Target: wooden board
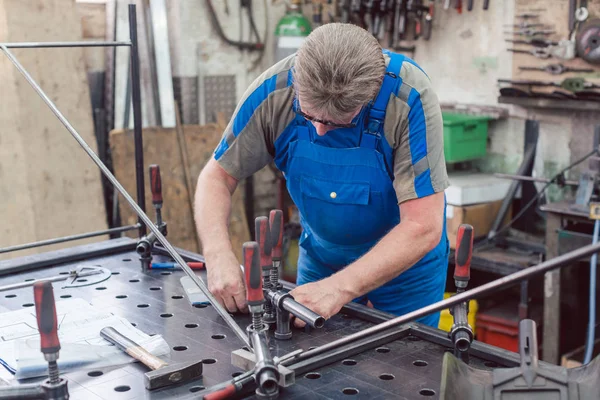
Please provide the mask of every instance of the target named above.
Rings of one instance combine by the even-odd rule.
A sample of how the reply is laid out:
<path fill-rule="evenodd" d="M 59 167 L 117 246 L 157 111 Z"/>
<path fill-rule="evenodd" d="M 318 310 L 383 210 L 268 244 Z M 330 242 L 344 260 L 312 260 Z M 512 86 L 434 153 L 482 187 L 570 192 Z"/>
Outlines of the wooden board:
<path fill-rule="evenodd" d="M 58 237 L 106 229 L 106 216 L 98 168 L 4 54 L 0 54 L 0 78 L 2 82 L 2 97 L 0 111 L 0 218 L 0 247 L 9 246 Z M 96 148 L 83 52 L 81 48 L 65 49 L 15 49 L 11 51 L 90 146 Z M 48 1 L 40 2 L 9 0 L 0 0 L 0 42 L 81 41 L 81 22 L 71 1 Z M 0 260 L 104 239 L 100 237 L 83 241 L 0 255 Z"/>
<path fill-rule="evenodd" d="M 565 60 L 554 57 L 542 59 L 529 54 L 519 53 L 513 53 L 513 80 L 534 80 L 558 82 L 570 77 L 582 77 L 593 83 L 600 84 L 600 65 L 591 64 L 578 57 L 572 60 Z M 524 13 L 532 13 L 539 14 L 538 19 L 528 19 L 529 23 L 543 23 L 556 32 L 548 36 L 539 36 L 556 42 L 569 37 L 568 24 L 568 10 L 569 0 L 515 0 L 515 16 Z M 559 63 L 567 67 L 582 68 L 591 68 L 595 71 L 591 73 L 571 72 L 555 75 L 540 71 L 521 71 L 518 66 L 542 66 Z M 590 13 L 588 20 L 600 17 L 600 0 L 588 0 L 588 9 Z M 541 92 L 551 92 L 555 90 L 565 91 L 561 88 L 534 86 L 533 90 Z M 532 45 L 507 43 L 505 48 L 532 49 Z M 515 17 L 513 23 L 518 24 L 524 20 Z M 525 39 L 521 36 L 514 36 L 514 39 Z M 544 10 L 535 12 L 527 11 L 537 9 Z M 514 28 L 507 27 L 506 32 Z M 512 35 L 505 35 L 508 40 Z"/>
<path fill-rule="evenodd" d="M 144 176 L 146 188 L 146 213 L 152 220 L 156 221 L 155 213 L 152 207 L 148 168 L 152 164 L 160 165 L 164 202 L 162 210 L 163 219 L 167 223 L 168 231 L 167 238 L 172 245 L 192 251 L 203 252 L 197 245 L 194 231 L 195 227 L 192 210 L 189 205 L 182 160 L 179 149 L 175 128 L 164 128 L 151 127 L 143 129 L 144 147 Z M 197 179 L 202 169 L 211 156 L 221 137 L 223 129 L 221 125 L 211 124 L 207 125 L 184 125 L 184 134 L 190 165 L 190 174 L 195 190 Z M 136 200 L 134 138 L 132 130 L 113 130 L 110 135 L 110 143 L 115 171 L 115 175 L 131 196 Z M 242 244 L 250 239 L 243 203 L 243 187 L 240 183 L 233 197 L 233 202 L 230 227 L 230 237 L 239 261 L 242 261 L 241 254 Z M 123 224 L 134 224 L 138 221 L 136 214 L 120 195 L 119 198 L 119 209 Z M 130 237 L 136 237 L 136 233 L 131 233 Z"/>

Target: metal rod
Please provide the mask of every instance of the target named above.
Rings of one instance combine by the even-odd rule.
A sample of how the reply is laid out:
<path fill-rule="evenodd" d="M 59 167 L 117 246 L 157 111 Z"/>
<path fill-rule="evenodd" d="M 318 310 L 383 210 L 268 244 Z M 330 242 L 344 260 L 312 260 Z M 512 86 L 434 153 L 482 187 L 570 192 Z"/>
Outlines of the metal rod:
<path fill-rule="evenodd" d="M 549 183 L 551 179 L 519 175 L 507 174 L 499 173 L 495 173 L 494 176 L 499 178 L 508 179 L 512 179 L 526 181 L 545 183 Z M 563 182 L 567 185 L 577 186 L 580 182 L 570 180 L 566 180 Z"/>
<path fill-rule="evenodd" d="M 196 284 L 221 316 L 242 342 L 249 348 L 251 347 L 250 343 L 246 334 L 231 316 L 215 298 L 210 292 L 204 282 L 196 275 L 148 217 L 135 202 L 125 189 L 74 128 L 30 75 L 6 47 L 0 46 L 1 49 L 53 112 L 80 145 L 98 166 L 102 172 L 111 182 L 126 200 L 150 230 L 156 235 L 158 240 L 165 248 L 173 259 L 179 264 L 182 269 Z"/>
<path fill-rule="evenodd" d="M 396 327 L 419 318 L 450 307 L 456 304 L 476 298 L 511 285 L 515 283 L 563 266 L 581 258 L 588 256 L 594 253 L 600 252 L 600 243 L 585 246 L 573 251 L 544 262 L 536 266 L 525 269 L 455 295 L 445 300 L 439 301 L 430 305 L 408 313 L 353 334 L 344 337 L 303 353 L 296 357 L 295 362 L 307 359 L 347 344 L 352 343 L 358 340 L 383 331 L 390 328 Z"/>
<path fill-rule="evenodd" d="M 137 37 L 136 4 L 129 4 L 129 19 L 131 47 L 130 51 L 131 91 L 131 95 L 133 108 L 135 155 L 135 167 L 136 177 L 137 199 L 138 204 L 142 212 L 146 212 L 145 201 L 144 164 L 143 153 L 142 125 L 141 108 L 141 96 L 139 66 L 138 44 Z M 139 231 L 139 238 L 143 237 L 146 233 L 146 228 L 142 223 L 141 218 L 137 218 L 141 225 Z M 127 103 L 129 98 L 125 98 Z M 129 126 L 126 123 L 125 127 Z"/>
<path fill-rule="evenodd" d="M 111 42 L 109 41 L 82 41 L 80 42 L 32 42 L 10 43 L 0 43 L 0 46 L 7 48 L 47 48 L 92 47 L 107 47 L 130 46 L 133 44 L 128 41 Z"/>
<path fill-rule="evenodd" d="M 4 248 L 0 248 L 0 254 L 4 253 L 49 245 L 82 239 L 109 234 L 120 233 L 140 228 L 138 223 L 134 225 L 132 225 L 105 230 L 69 236 L 58 238 L 51 239 L 19 245 Z"/>
<path fill-rule="evenodd" d="M 282 302 L 282 308 L 308 324 L 314 328 L 320 328 L 324 326 L 325 320 L 324 318 L 310 309 L 290 297 L 285 297 Z"/>

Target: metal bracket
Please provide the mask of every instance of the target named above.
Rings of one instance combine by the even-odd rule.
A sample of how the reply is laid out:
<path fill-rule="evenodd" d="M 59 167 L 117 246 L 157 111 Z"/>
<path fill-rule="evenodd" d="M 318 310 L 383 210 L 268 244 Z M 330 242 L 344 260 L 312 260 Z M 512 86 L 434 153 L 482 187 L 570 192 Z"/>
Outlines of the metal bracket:
<path fill-rule="evenodd" d="M 247 371 L 254 369 L 256 361 L 255 356 L 252 352 L 241 349 L 231 352 L 231 357 L 232 365 Z M 288 357 L 283 357 L 274 359 L 275 362 L 280 375 L 279 384 L 282 387 L 289 387 L 295 383 L 295 374 L 293 370 L 291 370 L 280 364 L 284 359 L 290 358 L 303 350 L 299 350 L 298 352 L 289 353 Z"/>

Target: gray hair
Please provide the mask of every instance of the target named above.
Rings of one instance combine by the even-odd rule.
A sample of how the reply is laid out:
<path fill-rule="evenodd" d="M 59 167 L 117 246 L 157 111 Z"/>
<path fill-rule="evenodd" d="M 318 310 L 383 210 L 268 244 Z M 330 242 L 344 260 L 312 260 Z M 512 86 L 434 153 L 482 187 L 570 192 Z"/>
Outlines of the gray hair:
<path fill-rule="evenodd" d="M 314 30 L 306 39 L 297 52 L 293 75 L 296 90 L 300 98 L 328 118 L 337 117 L 350 114 L 366 104 L 375 97 L 379 90 L 386 67 L 380 44 L 374 36 L 364 29 L 353 24 L 329 23 Z"/>

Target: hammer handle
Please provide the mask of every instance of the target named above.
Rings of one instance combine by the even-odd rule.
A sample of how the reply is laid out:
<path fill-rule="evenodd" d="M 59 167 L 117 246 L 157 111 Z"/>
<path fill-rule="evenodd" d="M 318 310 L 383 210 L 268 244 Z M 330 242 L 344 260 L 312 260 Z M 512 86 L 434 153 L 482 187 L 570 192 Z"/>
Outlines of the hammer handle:
<path fill-rule="evenodd" d="M 106 327 L 101 330 L 101 336 L 137 360 L 141 362 L 153 370 L 156 370 L 161 368 L 167 366 L 167 363 L 150 353 L 132 340 L 126 337 L 113 328 L 111 327 Z"/>

